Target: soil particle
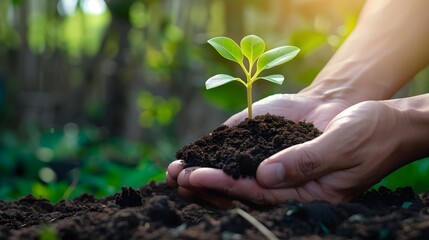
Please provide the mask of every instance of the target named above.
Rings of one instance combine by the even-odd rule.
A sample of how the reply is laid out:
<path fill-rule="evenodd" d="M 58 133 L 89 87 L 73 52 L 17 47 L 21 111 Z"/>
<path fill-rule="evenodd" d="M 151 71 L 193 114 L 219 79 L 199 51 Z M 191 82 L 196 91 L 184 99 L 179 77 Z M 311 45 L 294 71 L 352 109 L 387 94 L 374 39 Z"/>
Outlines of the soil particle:
<path fill-rule="evenodd" d="M 261 162 L 270 156 L 282 150 L 294 145 L 306 142 L 315 138 L 322 133 L 310 123 L 287 120 L 280 116 L 267 114 L 265 115 L 257 116 L 253 119 L 247 119 L 236 126 L 230 127 L 222 125 L 193 143 L 182 148 L 176 154 L 176 158 L 184 160 L 184 168 L 196 166 L 209 167 L 221 169 L 226 173 L 237 179 L 241 177 L 255 176 L 257 168 Z"/>
<path fill-rule="evenodd" d="M 172 227 L 176 227 L 182 223 L 182 220 L 175 208 L 175 204 L 169 200 L 167 196 L 155 196 L 148 201 L 148 206 L 144 208 L 143 207 L 143 211 L 148 218 L 149 221 L 157 225 L 162 226 Z"/>

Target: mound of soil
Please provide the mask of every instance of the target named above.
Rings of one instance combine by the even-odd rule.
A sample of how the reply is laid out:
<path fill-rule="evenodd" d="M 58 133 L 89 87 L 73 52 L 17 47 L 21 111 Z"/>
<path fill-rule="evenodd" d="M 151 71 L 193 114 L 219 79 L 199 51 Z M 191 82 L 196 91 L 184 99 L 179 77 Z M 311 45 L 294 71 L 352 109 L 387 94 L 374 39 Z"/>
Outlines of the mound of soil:
<path fill-rule="evenodd" d="M 270 156 L 282 150 L 294 145 L 306 142 L 315 138 L 322 133 L 310 123 L 302 122 L 295 122 L 280 116 L 267 114 L 265 115 L 257 116 L 253 119 L 247 119 L 236 126 L 230 127 L 222 125 L 193 143 L 180 149 L 176 154 L 176 158 L 184 161 L 184 168 L 196 166 L 216 168 L 221 169 L 226 173 L 236 179 L 240 177 L 255 176 L 257 168 L 261 162 Z"/>
<path fill-rule="evenodd" d="M 52 204 L 46 200 L 36 198 L 30 195 L 13 202 L 0 201 L 0 239 L 158 239 L 267 239 L 265 235 L 235 210 L 218 210 L 202 205 L 185 201 L 176 195 L 176 189 L 170 188 L 163 184 L 152 183 L 138 189 L 123 188 L 121 193 L 100 199 L 87 194 L 82 195 L 72 200 Z M 235 207 L 248 213 L 279 239 L 429 239 L 429 193 L 424 194 L 421 198 L 414 193 L 411 188 L 399 188 L 395 192 L 382 187 L 377 191 L 373 190 L 368 192 L 349 203 L 342 203 L 335 205 L 322 201 L 304 203 L 292 201 L 276 206 L 251 206 L 238 202 L 234 203 Z"/>

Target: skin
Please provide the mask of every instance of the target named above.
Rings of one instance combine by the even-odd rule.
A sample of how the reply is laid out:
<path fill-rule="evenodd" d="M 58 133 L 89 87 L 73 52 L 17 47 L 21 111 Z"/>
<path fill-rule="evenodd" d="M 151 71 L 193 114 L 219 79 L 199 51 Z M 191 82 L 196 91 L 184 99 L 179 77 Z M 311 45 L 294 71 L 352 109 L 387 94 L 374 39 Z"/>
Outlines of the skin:
<path fill-rule="evenodd" d="M 280 115 L 293 120 L 305 120 L 312 123 L 325 133 L 314 140 L 285 149 L 262 162 L 257 171 L 256 179 L 233 179 L 218 169 L 202 168 L 183 169 L 180 159 L 169 164 L 166 176 L 168 185 L 177 187 L 180 194 L 185 198 L 200 198 L 221 207 L 228 207 L 233 198 L 261 204 L 275 204 L 291 199 L 306 201 L 320 199 L 332 202 L 346 201 L 363 192 L 391 172 L 404 165 L 429 155 L 429 148 L 425 142 L 429 135 L 429 94 L 407 98 L 387 100 L 419 71 L 429 63 L 429 26 L 429 16 L 426 12 L 429 7 L 429 0 L 415 0 L 411 2 L 392 0 L 369 0 L 363 8 L 356 28 L 316 78 L 311 85 L 300 92 L 292 95 L 284 94 L 274 95 L 253 104 L 254 115 L 269 113 Z M 243 120 L 247 114 L 245 110 L 229 118 L 224 124 L 234 125 Z"/>

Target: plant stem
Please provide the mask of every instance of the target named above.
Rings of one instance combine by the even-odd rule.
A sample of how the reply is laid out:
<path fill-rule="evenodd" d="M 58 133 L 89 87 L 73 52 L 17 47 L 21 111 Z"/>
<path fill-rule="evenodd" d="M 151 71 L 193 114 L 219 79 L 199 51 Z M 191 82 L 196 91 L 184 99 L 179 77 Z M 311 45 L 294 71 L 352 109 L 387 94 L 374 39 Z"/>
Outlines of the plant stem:
<path fill-rule="evenodd" d="M 248 113 L 248 119 L 252 119 L 252 84 L 247 84 L 247 97 Z"/>

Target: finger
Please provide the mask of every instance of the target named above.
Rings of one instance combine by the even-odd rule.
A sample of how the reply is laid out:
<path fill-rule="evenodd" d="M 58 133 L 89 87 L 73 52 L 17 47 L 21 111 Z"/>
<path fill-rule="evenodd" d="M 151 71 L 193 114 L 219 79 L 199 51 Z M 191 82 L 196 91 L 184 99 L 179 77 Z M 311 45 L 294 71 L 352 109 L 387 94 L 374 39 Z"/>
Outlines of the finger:
<path fill-rule="evenodd" d="M 196 193 L 192 190 L 189 189 L 181 186 L 179 186 L 177 190 L 179 195 L 180 196 L 184 199 L 190 201 L 191 201 L 196 198 Z"/>
<path fill-rule="evenodd" d="M 216 191 L 226 196 L 259 204 L 275 204 L 283 202 L 288 199 L 301 199 L 301 198 L 295 188 L 285 189 L 263 189 L 254 179 L 248 178 L 241 178 L 236 180 L 225 174 L 221 169 L 205 168 L 198 168 L 191 172 L 187 178 L 187 184 L 199 188 L 204 188 Z"/>
<path fill-rule="evenodd" d="M 183 170 L 183 166 L 184 164 L 183 160 L 176 160 L 172 162 L 171 162 L 168 167 L 167 172 L 171 179 L 177 179 L 178 174 Z"/>
<path fill-rule="evenodd" d="M 257 179 L 258 183 L 267 188 L 282 188 L 296 186 L 316 178 L 326 171 L 326 162 L 322 161 L 323 157 L 323 153 L 316 150 L 312 144 L 307 144 L 303 144 L 297 145 L 286 149 L 270 157 L 262 162 L 257 169 Z"/>
<path fill-rule="evenodd" d="M 196 170 L 197 167 L 189 169 L 184 170 L 179 174 L 178 181 L 179 185 L 178 190 L 180 196 L 187 200 L 192 201 L 198 201 L 198 202 L 202 201 L 207 204 L 213 205 L 214 207 L 222 209 L 226 209 L 230 207 L 232 203 L 232 199 L 217 192 L 201 187 L 197 186 L 193 186 L 193 185 L 189 183 L 189 177 L 192 171 Z"/>
<path fill-rule="evenodd" d="M 171 187 L 178 187 L 178 185 L 176 179 L 172 178 L 169 174 L 167 170 L 166 173 L 166 184 Z"/>
<path fill-rule="evenodd" d="M 189 181 L 190 174 L 195 170 L 199 168 L 200 167 L 191 167 L 189 168 L 184 169 L 178 174 L 177 179 L 178 186 L 179 185 L 183 187 L 190 188 L 196 188 L 196 186 L 191 185 Z"/>

